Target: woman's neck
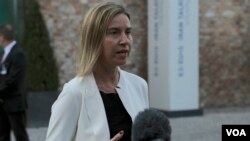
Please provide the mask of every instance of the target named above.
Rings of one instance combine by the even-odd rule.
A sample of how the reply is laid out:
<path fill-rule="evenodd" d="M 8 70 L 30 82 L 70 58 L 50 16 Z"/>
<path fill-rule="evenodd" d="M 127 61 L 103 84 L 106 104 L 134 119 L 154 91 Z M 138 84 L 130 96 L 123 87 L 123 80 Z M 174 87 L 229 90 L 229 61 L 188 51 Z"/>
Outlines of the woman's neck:
<path fill-rule="evenodd" d="M 106 93 L 114 93 L 116 92 L 115 88 L 116 88 L 119 81 L 119 72 L 118 67 L 112 69 L 103 67 L 96 67 L 93 72 L 98 88 L 102 91 Z"/>

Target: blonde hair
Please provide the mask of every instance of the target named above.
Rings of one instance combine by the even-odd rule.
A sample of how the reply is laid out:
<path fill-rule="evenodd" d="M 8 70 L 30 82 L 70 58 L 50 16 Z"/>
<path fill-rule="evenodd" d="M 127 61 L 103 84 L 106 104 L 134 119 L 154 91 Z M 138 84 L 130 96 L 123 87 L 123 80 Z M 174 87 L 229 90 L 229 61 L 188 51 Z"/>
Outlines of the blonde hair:
<path fill-rule="evenodd" d="M 76 64 L 77 70 L 77 75 L 82 76 L 88 75 L 88 74 L 92 72 L 95 65 L 102 51 L 102 45 L 103 39 L 105 35 L 109 24 L 115 15 L 123 13 L 130 19 L 129 15 L 121 5 L 116 4 L 112 2 L 106 2 L 104 3 L 100 3 L 91 8 L 86 15 L 86 16 L 81 26 L 80 44 L 77 51 L 77 60 Z"/>

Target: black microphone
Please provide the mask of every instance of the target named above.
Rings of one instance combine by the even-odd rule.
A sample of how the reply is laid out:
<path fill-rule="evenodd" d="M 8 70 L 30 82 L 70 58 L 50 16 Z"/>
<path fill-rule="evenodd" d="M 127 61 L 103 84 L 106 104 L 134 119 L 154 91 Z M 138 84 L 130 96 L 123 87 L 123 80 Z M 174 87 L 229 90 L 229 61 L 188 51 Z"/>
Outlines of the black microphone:
<path fill-rule="evenodd" d="M 170 141 L 171 137 L 171 128 L 169 120 L 167 116 L 162 112 L 156 109 L 153 109 L 149 108 L 151 109 L 146 109 L 143 111 L 138 113 L 138 114 L 135 118 L 135 120 L 132 126 L 132 141 Z"/>

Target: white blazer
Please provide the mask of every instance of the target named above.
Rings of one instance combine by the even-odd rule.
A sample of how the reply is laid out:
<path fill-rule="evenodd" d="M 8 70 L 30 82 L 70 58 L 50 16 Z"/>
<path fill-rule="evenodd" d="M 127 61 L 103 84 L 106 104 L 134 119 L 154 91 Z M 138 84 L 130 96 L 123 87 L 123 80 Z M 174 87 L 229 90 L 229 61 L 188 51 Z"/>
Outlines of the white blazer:
<path fill-rule="evenodd" d="M 46 141 L 110 141 L 110 134 L 107 119 L 103 102 L 99 91 L 94 78 L 93 73 L 88 76 L 82 77 L 76 77 L 64 85 L 64 88 L 55 102 L 52 107 L 52 111 L 47 132 Z M 139 77 L 133 74 L 120 70 L 120 79 L 118 83 L 118 88 L 116 89 L 121 100 L 125 108 L 131 117 L 133 122 L 137 113 L 144 110 L 144 109 L 149 107 L 148 100 L 148 87 L 146 81 Z"/>

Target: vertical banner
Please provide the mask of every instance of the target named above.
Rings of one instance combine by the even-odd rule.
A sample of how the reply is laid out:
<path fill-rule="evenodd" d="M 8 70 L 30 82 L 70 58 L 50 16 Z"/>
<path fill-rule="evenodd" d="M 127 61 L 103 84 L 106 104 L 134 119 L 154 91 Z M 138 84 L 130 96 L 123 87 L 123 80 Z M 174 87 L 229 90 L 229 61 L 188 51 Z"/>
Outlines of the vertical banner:
<path fill-rule="evenodd" d="M 197 110 L 199 109 L 199 96 L 198 91 L 199 87 L 198 78 L 199 75 L 198 70 L 199 57 L 198 50 L 198 38 L 199 40 L 198 31 L 198 0 L 148 0 L 148 51 L 149 88 L 150 100 L 150 107 L 172 112 L 178 111 Z"/>

